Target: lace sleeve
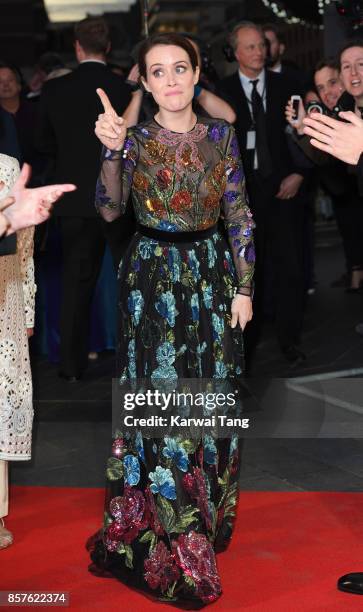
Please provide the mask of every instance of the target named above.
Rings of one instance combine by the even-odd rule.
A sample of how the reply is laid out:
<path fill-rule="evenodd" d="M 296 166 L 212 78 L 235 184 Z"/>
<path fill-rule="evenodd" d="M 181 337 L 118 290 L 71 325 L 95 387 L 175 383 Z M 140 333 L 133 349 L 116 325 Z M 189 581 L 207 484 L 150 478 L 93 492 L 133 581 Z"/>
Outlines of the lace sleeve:
<path fill-rule="evenodd" d="M 23 292 L 25 312 L 26 326 L 28 328 L 34 328 L 34 322 L 35 300 L 36 287 L 34 277 L 33 244 L 34 228 L 28 228 L 18 232 L 17 235 L 18 255 L 19 259 Z"/>
<path fill-rule="evenodd" d="M 251 296 L 253 292 L 253 280 L 255 256 L 253 237 L 253 230 L 255 226 L 248 204 L 248 197 L 246 191 L 244 174 L 236 135 L 233 127 L 229 126 L 226 142 L 225 154 L 227 182 L 223 197 L 223 206 L 224 220 L 238 278 L 237 293 L 244 295 Z"/>
<path fill-rule="evenodd" d="M 139 157 L 138 144 L 134 136 L 129 132 L 122 151 L 112 151 L 103 147 L 101 159 L 101 168 L 96 187 L 96 207 L 101 216 L 108 222 L 112 221 L 120 216 L 125 212 L 127 201 L 129 197 L 132 184 L 134 171 Z"/>

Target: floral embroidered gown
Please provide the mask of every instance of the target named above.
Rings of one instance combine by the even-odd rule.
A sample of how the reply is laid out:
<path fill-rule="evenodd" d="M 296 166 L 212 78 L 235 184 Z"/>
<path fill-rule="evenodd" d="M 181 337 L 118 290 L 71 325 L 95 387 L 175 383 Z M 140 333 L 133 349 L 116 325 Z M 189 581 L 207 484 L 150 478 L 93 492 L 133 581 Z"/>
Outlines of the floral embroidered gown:
<path fill-rule="evenodd" d="M 134 209 L 139 224 L 165 232 L 195 232 L 215 226 L 221 216 L 228 240 L 217 229 L 207 238 L 191 243 L 167 242 L 136 233 L 120 265 L 119 334 L 117 375 L 121 381 L 145 377 L 153 380 L 183 378 L 225 379 L 242 375 L 242 334 L 233 333 L 230 324 L 231 302 L 235 292 L 250 296 L 254 269 L 253 222 L 248 206 L 243 171 L 234 129 L 224 121 L 199 117 L 194 130 L 181 134 L 164 129 L 154 119 L 129 130 L 123 152 L 104 150 L 101 171 L 97 186 L 96 205 L 104 219 L 112 220 L 124 212 L 131 189 Z M 161 439 L 151 439 L 138 433 L 114 438 L 107 470 L 108 483 L 103 529 L 90 540 L 92 571 L 111 574 L 130 585 L 145 590 L 160 600 L 197 607 L 213 602 L 222 592 L 214 553 L 225 548 L 231 536 L 237 500 L 238 437 L 218 439 L 206 434 L 199 440 L 167 436 Z"/>

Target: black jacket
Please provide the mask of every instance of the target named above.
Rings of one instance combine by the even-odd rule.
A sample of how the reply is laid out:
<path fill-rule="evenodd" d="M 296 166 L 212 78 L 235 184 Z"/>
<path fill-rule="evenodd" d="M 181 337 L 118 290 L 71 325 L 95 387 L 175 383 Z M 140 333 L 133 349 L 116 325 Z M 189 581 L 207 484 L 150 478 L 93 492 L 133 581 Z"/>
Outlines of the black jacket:
<path fill-rule="evenodd" d="M 267 138 L 273 165 L 273 177 L 278 185 L 283 178 L 294 172 L 305 175 L 304 170 L 296 166 L 289 149 L 286 131 L 285 107 L 291 95 L 296 94 L 295 85 L 288 79 L 279 74 L 266 70 L 266 112 Z M 254 151 L 248 151 L 246 147 L 247 143 L 247 133 L 251 128 L 252 121 L 248 102 L 241 83 L 238 72 L 220 81 L 217 93 L 232 105 L 237 115 L 235 126 L 247 179 L 253 176 Z"/>
<path fill-rule="evenodd" d="M 121 116 L 129 101 L 130 93 L 123 80 L 102 63 L 92 61 L 80 64 L 73 72 L 62 77 L 50 80 L 44 86 L 40 101 L 36 146 L 42 152 L 50 154 L 54 157 L 54 171 L 51 182 L 62 183 L 75 183 L 78 191 L 65 195 L 54 208 L 54 214 L 58 216 L 73 216 L 90 217 L 97 216 L 94 204 L 96 183 L 100 164 L 101 144 L 93 132 L 98 115 L 104 111 L 96 91 L 97 87 L 104 89 L 117 113 Z"/>

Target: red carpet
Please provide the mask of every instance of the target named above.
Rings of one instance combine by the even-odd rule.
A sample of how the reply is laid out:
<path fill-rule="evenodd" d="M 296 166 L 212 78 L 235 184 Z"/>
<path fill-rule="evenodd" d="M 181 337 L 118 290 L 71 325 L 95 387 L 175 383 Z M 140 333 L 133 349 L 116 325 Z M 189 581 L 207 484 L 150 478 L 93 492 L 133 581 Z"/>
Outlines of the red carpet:
<path fill-rule="evenodd" d="M 337 576 L 352 570 L 363 571 L 363 493 L 250 493 L 242 492 L 240 499 L 237 530 L 228 552 L 218 556 L 220 570 L 224 592 L 220 600 L 208 608 L 213 611 L 244 610 L 256 612 L 300 612 L 317 611 L 326 612 L 363 610 L 363 597 L 340 593 L 334 588 Z M 99 489 L 28 487 L 13 487 L 11 491 L 11 515 L 7 522 L 8 527 L 14 532 L 16 540 L 14 546 L 0 552 L 0 590 L 69 591 L 71 599 L 70 610 L 100 609 L 104 611 L 140 612 L 146 610 L 172 610 L 176 608 L 153 603 L 115 580 L 94 577 L 87 572 L 88 558 L 84 545 L 88 536 L 100 526 L 103 504 L 103 491 Z"/>

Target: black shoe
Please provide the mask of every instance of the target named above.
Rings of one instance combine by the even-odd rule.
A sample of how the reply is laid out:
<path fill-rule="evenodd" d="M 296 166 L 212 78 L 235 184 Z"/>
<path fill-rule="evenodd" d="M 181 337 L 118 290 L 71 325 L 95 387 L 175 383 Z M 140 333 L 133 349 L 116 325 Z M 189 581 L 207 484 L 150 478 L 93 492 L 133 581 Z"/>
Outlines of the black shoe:
<path fill-rule="evenodd" d="M 347 574 L 339 578 L 337 585 L 338 590 L 359 595 L 363 595 L 363 572 L 353 573 Z"/>
<path fill-rule="evenodd" d="M 289 363 L 291 367 L 295 367 L 299 365 L 305 361 L 306 359 L 306 355 L 299 349 L 295 346 L 293 345 L 289 347 L 288 347 L 282 351 L 284 356 Z"/>
<path fill-rule="evenodd" d="M 59 378 L 69 383 L 74 383 L 78 382 L 81 378 L 81 376 L 74 376 L 68 375 L 61 371 L 59 371 L 58 374 Z"/>

